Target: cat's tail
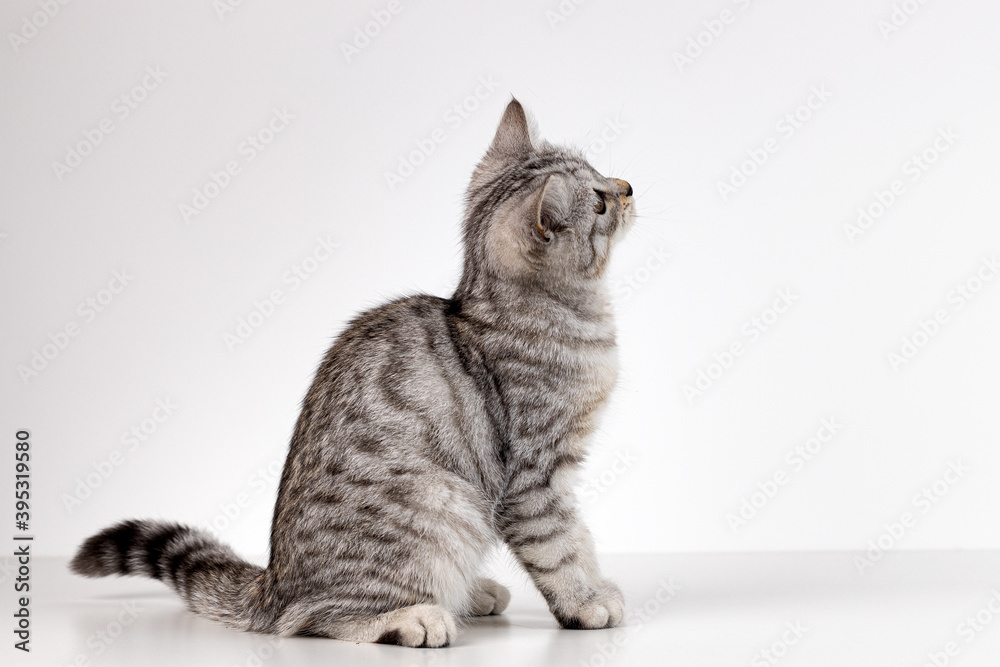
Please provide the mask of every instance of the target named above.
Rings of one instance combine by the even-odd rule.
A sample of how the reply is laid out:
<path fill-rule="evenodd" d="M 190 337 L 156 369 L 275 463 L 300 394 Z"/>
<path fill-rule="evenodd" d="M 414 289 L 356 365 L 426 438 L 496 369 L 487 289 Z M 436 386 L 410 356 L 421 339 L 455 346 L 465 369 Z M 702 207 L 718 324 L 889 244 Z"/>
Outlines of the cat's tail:
<path fill-rule="evenodd" d="M 69 567 L 75 573 L 90 577 L 117 575 L 146 576 L 163 581 L 176 591 L 192 611 L 239 629 L 269 632 L 275 615 L 267 599 L 265 570 L 242 559 L 231 549 L 203 531 L 178 524 L 144 520 L 128 520 L 112 526 L 89 538 L 81 545 Z"/>

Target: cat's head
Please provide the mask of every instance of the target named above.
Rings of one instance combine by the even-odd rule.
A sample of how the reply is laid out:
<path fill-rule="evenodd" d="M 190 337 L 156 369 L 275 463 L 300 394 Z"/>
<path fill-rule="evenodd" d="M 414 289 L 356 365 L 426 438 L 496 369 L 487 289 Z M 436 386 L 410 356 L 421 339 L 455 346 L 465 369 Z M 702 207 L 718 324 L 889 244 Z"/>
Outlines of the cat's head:
<path fill-rule="evenodd" d="M 489 277 L 557 287 L 587 286 L 603 276 L 612 248 L 630 226 L 635 214 L 632 188 L 625 180 L 604 177 L 588 163 L 582 152 L 556 146 L 535 137 L 533 126 L 520 103 L 513 99 L 506 108 L 491 145 L 475 171 L 468 189 L 464 234 L 467 271 L 485 272 Z"/>

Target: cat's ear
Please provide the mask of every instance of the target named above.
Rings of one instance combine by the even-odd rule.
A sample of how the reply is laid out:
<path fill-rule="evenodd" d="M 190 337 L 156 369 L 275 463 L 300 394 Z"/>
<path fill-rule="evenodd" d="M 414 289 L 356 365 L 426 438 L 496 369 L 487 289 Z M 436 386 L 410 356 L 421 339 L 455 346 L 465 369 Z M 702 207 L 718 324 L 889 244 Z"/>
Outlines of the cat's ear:
<path fill-rule="evenodd" d="M 492 155 L 517 156 L 525 154 L 532 150 L 533 121 L 529 117 L 524 108 L 516 99 L 512 99 L 506 108 L 500 122 L 489 150 Z"/>
<path fill-rule="evenodd" d="M 557 174 L 549 176 L 540 190 L 536 193 L 534 205 L 531 207 L 533 212 L 530 231 L 536 241 L 545 244 L 550 243 L 558 232 L 567 228 L 569 219 L 572 213 L 573 203 L 573 193 L 566 178 Z"/>

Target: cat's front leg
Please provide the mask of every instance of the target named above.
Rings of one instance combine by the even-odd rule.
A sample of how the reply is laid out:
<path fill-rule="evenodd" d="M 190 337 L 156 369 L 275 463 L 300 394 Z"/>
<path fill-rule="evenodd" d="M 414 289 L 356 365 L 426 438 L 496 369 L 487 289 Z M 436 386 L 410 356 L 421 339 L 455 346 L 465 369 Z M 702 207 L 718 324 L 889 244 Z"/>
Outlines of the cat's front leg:
<path fill-rule="evenodd" d="M 509 493 L 504 506 L 501 529 L 505 540 L 546 600 L 552 613 L 563 628 L 584 629 L 615 627 L 624 616 L 624 598 L 619 588 L 601 576 L 595 554 L 592 536 L 579 516 L 569 478 L 554 478 L 526 483 Z"/>

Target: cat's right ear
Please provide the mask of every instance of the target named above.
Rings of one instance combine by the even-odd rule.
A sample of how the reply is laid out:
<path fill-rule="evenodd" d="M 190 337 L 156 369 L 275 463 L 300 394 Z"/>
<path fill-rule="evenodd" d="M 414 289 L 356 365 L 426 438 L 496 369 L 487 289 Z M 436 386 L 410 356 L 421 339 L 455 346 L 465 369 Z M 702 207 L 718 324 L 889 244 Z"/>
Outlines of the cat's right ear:
<path fill-rule="evenodd" d="M 531 123 L 523 107 L 516 99 L 512 99 L 505 110 L 489 150 L 489 154 L 507 156 L 518 156 L 526 154 L 532 150 L 531 131 Z"/>

